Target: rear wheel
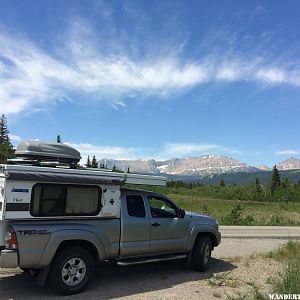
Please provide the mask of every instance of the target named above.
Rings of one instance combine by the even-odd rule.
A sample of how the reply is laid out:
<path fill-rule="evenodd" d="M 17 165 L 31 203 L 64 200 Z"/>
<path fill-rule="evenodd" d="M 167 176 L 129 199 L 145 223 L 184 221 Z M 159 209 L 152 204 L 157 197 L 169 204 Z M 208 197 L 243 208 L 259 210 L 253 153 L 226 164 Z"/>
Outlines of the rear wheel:
<path fill-rule="evenodd" d="M 201 236 L 197 238 L 197 239 L 194 246 L 192 256 L 192 266 L 195 270 L 200 271 L 206 271 L 209 267 L 211 255 L 212 245 L 211 239 L 209 237 L 205 236 Z"/>
<path fill-rule="evenodd" d="M 82 291 L 86 286 L 89 280 L 92 275 L 93 267 L 93 258 L 89 251 L 83 248 L 79 247 L 71 247 L 64 250 L 58 254 L 53 263 L 50 276 L 51 284 L 53 288 L 62 294 L 66 295 L 78 293 Z"/>

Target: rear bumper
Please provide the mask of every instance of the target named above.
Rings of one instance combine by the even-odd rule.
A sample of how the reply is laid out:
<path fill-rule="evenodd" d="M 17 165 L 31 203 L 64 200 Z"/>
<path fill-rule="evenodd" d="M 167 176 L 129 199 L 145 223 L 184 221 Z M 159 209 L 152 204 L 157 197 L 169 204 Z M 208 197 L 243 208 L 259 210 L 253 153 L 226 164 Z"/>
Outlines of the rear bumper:
<path fill-rule="evenodd" d="M 17 250 L 10 250 L 7 249 L 0 251 L 0 268 L 14 268 L 18 267 L 18 255 Z"/>

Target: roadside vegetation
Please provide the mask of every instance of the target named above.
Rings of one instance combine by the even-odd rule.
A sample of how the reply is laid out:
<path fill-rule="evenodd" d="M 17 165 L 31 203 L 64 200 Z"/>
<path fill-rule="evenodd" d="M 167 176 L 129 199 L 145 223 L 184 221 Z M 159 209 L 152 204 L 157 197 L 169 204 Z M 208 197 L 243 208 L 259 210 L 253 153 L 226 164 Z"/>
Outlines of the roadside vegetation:
<path fill-rule="evenodd" d="M 214 289 L 213 295 L 215 299 L 238 300 L 262 300 L 269 299 L 269 294 L 300 294 L 300 241 L 290 241 L 278 249 L 265 254 L 257 254 L 247 257 L 239 257 L 231 258 L 228 262 L 233 263 L 238 267 L 229 271 L 213 274 L 211 278 L 207 280 L 207 284 Z"/>
<path fill-rule="evenodd" d="M 261 184 L 257 178 L 252 184 L 224 185 L 224 181 L 221 180 L 220 185 L 203 185 L 196 183 L 192 183 L 180 181 L 169 181 L 166 187 L 150 187 L 159 192 L 170 194 L 176 194 L 186 196 L 197 196 L 204 200 L 204 198 L 211 199 L 236 200 L 247 201 L 264 202 L 293 203 L 300 202 L 300 180 L 296 183 L 289 182 L 288 178 L 280 179 L 280 174 L 275 166 L 274 166 L 272 181 L 266 184 Z"/>
<path fill-rule="evenodd" d="M 281 180 L 279 171 L 275 168 L 273 171 L 272 181 L 267 184 L 262 184 L 257 180 L 251 184 L 232 185 L 224 186 L 224 181 L 217 185 L 201 185 L 197 183 L 188 183 L 180 181 L 169 181 L 166 187 L 155 187 L 143 186 L 144 189 L 160 192 L 167 195 L 176 202 L 179 206 L 188 211 L 192 211 L 200 213 L 208 214 L 218 219 L 222 225 L 271 225 L 296 226 L 300 225 L 300 182 L 296 183 L 291 183 L 286 179 Z"/>
<path fill-rule="evenodd" d="M 300 294 L 300 242 L 289 241 L 286 246 L 276 251 L 271 252 L 266 256 L 276 260 L 282 262 L 283 266 L 281 271 L 274 277 L 271 277 L 269 280 L 273 287 L 274 293 L 283 294 Z"/>

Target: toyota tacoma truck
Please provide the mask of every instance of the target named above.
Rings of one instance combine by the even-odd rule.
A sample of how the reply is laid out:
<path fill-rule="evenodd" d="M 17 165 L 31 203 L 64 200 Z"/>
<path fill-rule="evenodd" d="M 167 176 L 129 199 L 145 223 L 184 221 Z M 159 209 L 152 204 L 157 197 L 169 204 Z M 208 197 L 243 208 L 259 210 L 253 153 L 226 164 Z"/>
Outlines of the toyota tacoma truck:
<path fill-rule="evenodd" d="M 37 142 L 23 142 L 18 147 L 16 152 L 17 158 L 9 164 L 0 166 L 0 268 L 19 268 L 37 275 L 38 284 L 42 285 L 49 281 L 55 290 L 65 295 L 78 293 L 84 289 L 92 277 L 94 268 L 105 261 L 113 261 L 120 265 L 126 265 L 168 260 L 185 259 L 187 265 L 198 271 L 208 270 L 212 250 L 220 244 L 221 238 L 217 221 L 208 216 L 185 211 L 169 198 L 159 193 L 123 187 L 127 184 L 165 185 L 166 179 L 162 177 L 136 174 L 110 172 L 106 170 L 95 170 L 74 167 L 81 157 L 78 151 L 66 145 Z"/>

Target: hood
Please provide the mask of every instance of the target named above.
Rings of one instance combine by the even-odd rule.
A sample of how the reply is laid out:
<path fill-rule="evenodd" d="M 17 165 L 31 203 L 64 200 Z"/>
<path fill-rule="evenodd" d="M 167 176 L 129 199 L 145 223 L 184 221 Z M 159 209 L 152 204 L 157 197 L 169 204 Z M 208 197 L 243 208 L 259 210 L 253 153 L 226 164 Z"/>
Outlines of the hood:
<path fill-rule="evenodd" d="M 188 218 L 192 218 L 202 223 L 216 223 L 216 220 L 213 218 L 207 215 L 193 212 L 187 211 L 186 210 L 186 215 L 184 215 Z"/>

